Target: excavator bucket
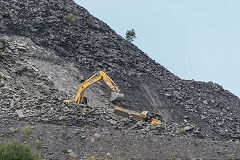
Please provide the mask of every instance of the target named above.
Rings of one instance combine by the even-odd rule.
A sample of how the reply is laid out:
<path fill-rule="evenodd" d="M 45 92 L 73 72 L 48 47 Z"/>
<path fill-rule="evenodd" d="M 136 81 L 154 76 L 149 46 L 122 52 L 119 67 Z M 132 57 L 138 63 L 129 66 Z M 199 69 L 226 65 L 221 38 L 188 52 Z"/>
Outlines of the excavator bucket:
<path fill-rule="evenodd" d="M 111 102 L 120 100 L 124 98 L 124 94 L 112 91 L 111 94 L 110 100 Z"/>

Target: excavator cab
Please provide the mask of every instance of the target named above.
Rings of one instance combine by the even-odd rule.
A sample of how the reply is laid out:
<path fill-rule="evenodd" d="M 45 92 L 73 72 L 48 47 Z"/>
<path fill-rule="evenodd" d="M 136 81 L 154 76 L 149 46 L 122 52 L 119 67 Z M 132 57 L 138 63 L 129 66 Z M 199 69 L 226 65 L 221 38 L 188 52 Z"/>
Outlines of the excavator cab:
<path fill-rule="evenodd" d="M 163 121 L 162 116 L 161 114 L 153 112 L 150 116 L 149 119 L 151 120 L 151 124 L 162 124 Z"/>

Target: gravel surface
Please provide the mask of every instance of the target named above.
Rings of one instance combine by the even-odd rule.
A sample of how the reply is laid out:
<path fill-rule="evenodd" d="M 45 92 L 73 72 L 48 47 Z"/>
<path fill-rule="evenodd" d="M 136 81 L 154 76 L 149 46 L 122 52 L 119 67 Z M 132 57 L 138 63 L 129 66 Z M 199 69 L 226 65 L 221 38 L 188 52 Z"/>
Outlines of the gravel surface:
<path fill-rule="evenodd" d="M 167 159 L 174 158 L 179 160 L 188 159 L 193 159 L 198 160 L 202 159 L 206 160 L 217 159 L 222 160 L 227 159 L 229 155 L 233 155 L 235 157 L 240 157 L 239 149 L 240 143 L 229 141 L 224 142 L 220 141 L 216 141 L 195 139 L 183 136 L 179 136 L 175 137 L 171 136 L 147 135 L 142 135 L 104 128 L 94 128 L 91 126 L 80 127 L 74 126 L 54 125 L 20 121 L 4 120 L 0 120 L 2 129 L 0 133 L 2 141 L 16 140 L 17 139 L 31 146 L 35 153 L 41 153 L 42 158 L 50 160 L 65 159 L 72 157 L 77 157 L 77 159 L 83 159 L 87 157 L 93 157 L 97 159 L 122 159 L 126 160 L 131 159 Z M 28 135 L 23 137 L 22 128 L 28 126 L 29 128 Z"/>

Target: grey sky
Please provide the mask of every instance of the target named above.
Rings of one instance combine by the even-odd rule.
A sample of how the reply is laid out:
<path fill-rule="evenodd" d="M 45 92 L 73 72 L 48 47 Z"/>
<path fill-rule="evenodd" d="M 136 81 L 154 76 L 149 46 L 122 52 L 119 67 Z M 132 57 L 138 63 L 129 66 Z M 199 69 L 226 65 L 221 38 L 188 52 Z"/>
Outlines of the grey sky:
<path fill-rule="evenodd" d="M 124 37 L 126 30 L 134 28 L 137 35 L 137 39 L 133 43 L 155 60 L 172 72 L 176 75 L 184 79 L 192 79 L 200 81 L 211 81 L 219 84 L 239 97 L 240 97 L 240 89 L 239 85 L 240 79 L 240 65 L 239 61 L 240 57 L 240 1 L 236 0 L 158 0 L 145 1 L 133 0 L 123 0 L 119 1 L 107 0 L 74 0 L 81 6 L 87 9 L 93 15 L 106 23 L 119 34 Z"/>

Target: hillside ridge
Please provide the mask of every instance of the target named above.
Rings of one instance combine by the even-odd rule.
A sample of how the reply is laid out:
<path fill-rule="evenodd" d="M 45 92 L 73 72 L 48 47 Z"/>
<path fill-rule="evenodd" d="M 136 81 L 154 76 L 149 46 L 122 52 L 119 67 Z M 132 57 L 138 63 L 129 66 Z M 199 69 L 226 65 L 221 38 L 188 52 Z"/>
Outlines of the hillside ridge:
<path fill-rule="evenodd" d="M 69 126 L 82 127 L 86 125 L 98 129 L 103 128 L 110 132 L 117 130 L 122 133 L 133 134 L 138 137 L 151 136 L 163 136 L 176 138 L 181 130 L 187 127 L 192 129 L 186 131 L 184 135 L 191 140 L 200 139 L 212 141 L 221 141 L 226 144 L 230 141 L 239 142 L 240 136 L 240 99 L 236 96 L 219 85 L 212 82 L 203 82 L 191 80 L 183 80 L 176 76 L 151 58 L 137 47 L 120 36 L 106 24 L 90 14 L 87 10 L 70 0 L 33 0 L 23 1 L 8 0 L 10 1 L 0 1 L 1 8 L 0 13 L 0 108 L 0 118 L 22 120 L 41 124 L 45 123 L 49 125 L 61 125 L 65 124 Z M 63 100 L 73 97 L 81 82 L 85 80 L 98 71 L 102 70 L 108 74 L 119 87 L 121 91 L 125 96 L 124 100 L 115 104 L 109 103 L 110 90 L 105 84 L 98 82 L 86 90 L 86 95 L 89 99 L 89 105 L 85 106 L 63 103 Z M 113 105 L 117 105 L 141 112 L 145 110 L 163 113 L 165 122 L 161 127 L 155 126 L 129 119 L 123 119 L 112 114 Z M 24 117 L 18 115 L 22 112 Z M 216 154 L 211 155 L 216 158 Z"/>

